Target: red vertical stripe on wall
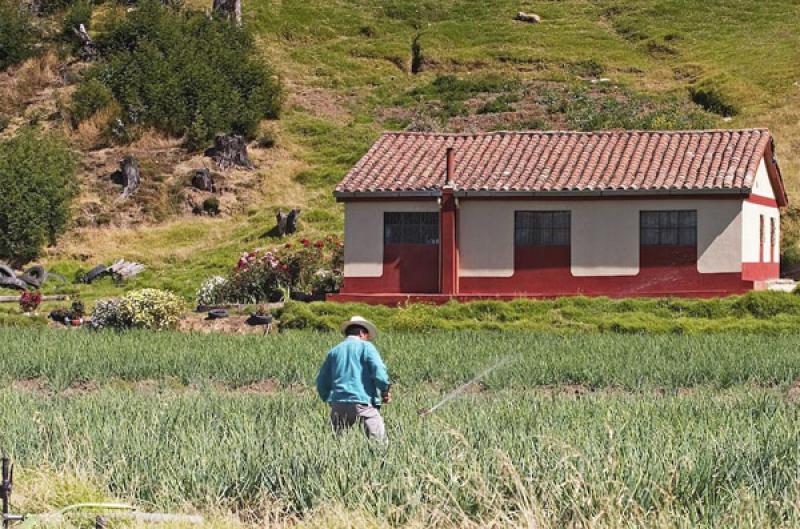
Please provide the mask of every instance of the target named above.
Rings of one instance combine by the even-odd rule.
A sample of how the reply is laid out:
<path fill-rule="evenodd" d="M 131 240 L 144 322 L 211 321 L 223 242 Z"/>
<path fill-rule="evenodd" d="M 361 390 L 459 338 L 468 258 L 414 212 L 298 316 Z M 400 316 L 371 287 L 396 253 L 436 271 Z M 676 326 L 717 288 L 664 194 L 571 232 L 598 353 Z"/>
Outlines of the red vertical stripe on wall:
<path fill-rule="evenodd" d="M 440 222 L 441 242 L 441 294 L 453 295 L 459 293 L 458 264 L 457 223 L 457 207 L 453 187 L 445 186 L 442 190 Z"/>

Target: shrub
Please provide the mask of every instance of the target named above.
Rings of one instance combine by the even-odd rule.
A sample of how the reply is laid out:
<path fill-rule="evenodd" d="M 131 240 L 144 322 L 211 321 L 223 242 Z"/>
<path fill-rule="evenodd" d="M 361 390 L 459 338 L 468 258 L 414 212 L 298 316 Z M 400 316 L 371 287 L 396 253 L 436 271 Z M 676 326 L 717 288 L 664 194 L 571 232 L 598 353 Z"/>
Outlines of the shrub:
<path fill-rule="evenodd" d="M 783 292 L 750 292 L 736 299 L 732 307 L 736 314 L 741 315 L 751 315 L 757 318 L 770 318 L 782 314 L 789 314 L 793 315 L 800 314 L 800 298 Z"/>
<path fill-rule="evenodd" d="M 20 266 L 37 257 L 45 244 L 52 244 L 64 229 L 69 219 L 71 201 L 76 192 L 74 156 L 61 141 L 50 135 L 39 135 L 30 130 L 24 130 L 15 137 L 0 143 L 0 258 L 16 266 Z"/>
<path fill-rule="evenodd" d="M 21 294 L 19 302 L 21 310 L 26 313 L 32 312 L 36 310 L 41 303 L 42 299 L 41 293 L 37 291 L 35 292 L 28 292 L 26 291 Z"/>
<path fill-rule="evenodd" d="M 98 329 L 102 328 L 127 329 L 132 328 L 161 330 L 175 328 L 185 308 L 182 300 L 170 292 L 154 289 L 143 289 L 130 292 L 121 298 L 97 302 L 92 317 L 92 326 Z"/>
<path fill-rule="evenodd" d="M 130 327 L 150 329 L 166 329 L 175 327 L 184 309 L 184 303 L 180 298 L 170 292 L 154 289 L 145 289 L 129 293 L 121 299 L 120 312 L 124 321 L 130 322 Z"/>
<path fill-rule="evenodd" d="M 248 138 L 254 137 L 259 122 L 265 118 L 278 116 L 282 94 L 279 81 L 270 66 L 259 60 L 252 37 L 244 30 L 233 24 L 192 11 L 183 12 L 164 6 L 156 0 L 145 0 L 122 18 L 112 22 L 108 31 L 98 37 L 97 42 L 101 60 L 92 69 L 87 79 L 98 79 L 110 89 L 122 110 L 122 120 L 126 125 L 154 127 L 173 136 L 186 136 L 190 148 L 204 147 L 219 132 L 240 134 Z"/>
<path fill-rule="evenodd" d="M 8 66 L 16 64 L 28 58 L 34 54 L 34 45 L 37 33 L 31 22 L 30 16 L 21 10 L 13 0 L 0 0 L 0 70 L 4 70 Z"/>
<path fill-rule="evenodd" d="M 258 139 L 257 143 L 259 147 L 267 149 L 275 147 L 277 144 L 277 140 L 275 134 L 271 131 L 265 131 Z"/>
<path fill-rule="evenodd" d="M 195 297 L 197 305 L 215 305 L 224 302 L 225 289 L 228 284 L 228 280 L 221 276 L 213 276 L 205 281 L 201 287 L 198 290 Z"/>
<path fill-rule="evenodd" d="M 507 94 L 505 95 L 501 95 L 493 99 L 488 101 L 481 107 L 477 111 L 478 114 L 487 114 L 494 113 L 509 112 L 514 110 L 513 103 L 519 101 L 519 96 L 515 94 Z"/>
<path fill-rule="evenodd" d="M 124 326 L 121 316 L 120 309 L 120 299 L 111 299 L 109 300 L 98 300 L 95 305 L 92 315 L 92 327 L 96 329 L 122 329 Z"/>
<path fill-rule="evenodd" d="M 61 34 L 63 39 L 68 42 L 77 43 L 78 40 L 74 32 L 82 23 L 87 31 L 91 28 L 91 20 L 93 8 L 91 1 L 87 0 L 78 0 L 68 10 L 63 20 Z"/>
<path fill-rule="evenodd" d="M 656 98 L 611 88 L 597 92 L 591 92 L 582 87 L 559 90 L 545 90 L 541 92 L 540 100 L 551 114 L 561 114 L 565 117 L 570 128 L 585 131 L 609 129 L 662 130 L 705 129 L 713 125 L 714 121 L 712 116 L 695 105 L 675 98 Z"/>
<path fill-rule="evenodd" d="M 605 71 L 605 67 L 600 62 L 595 59 L 587 59 L 589 60 L 584 60 L 566 64 L 565 67 L 570 73 L 580 77 L 587 77 L 596 78 L 602 75 Z"/>
<path fill-rule="evenodd" d="M 304 298 L 318 298 L 325 294 L 339 291 L 342 280 L 343 258 L 343 245 L 335 238 L 330 236 L 314 242 L 304 239 L 296 243 L 286 243 L 283 247 L 244 253 L 241 257 L 224 290 L 225 301 L 233 302 L 254 303 L 284 299 L 293 292 Z"/>
<path fill-rule="evenodd" d="M 220 211 L 220 206 L 219 199 L 215 197 L 207 197 L 203 202 L 202 207 L 204 212 L 209 215 L 214 216 L 218 215 Z"/>
<path fill-rule="evenodd" d="M 89 118 L 99 111 L 110 105 L 113 100 L 113 95 L 110 89 L 97 79 L 89 79 L 81 84 L 73 95 L 72 102 L 71 111 L 73 123 L 75 125 Z"/>

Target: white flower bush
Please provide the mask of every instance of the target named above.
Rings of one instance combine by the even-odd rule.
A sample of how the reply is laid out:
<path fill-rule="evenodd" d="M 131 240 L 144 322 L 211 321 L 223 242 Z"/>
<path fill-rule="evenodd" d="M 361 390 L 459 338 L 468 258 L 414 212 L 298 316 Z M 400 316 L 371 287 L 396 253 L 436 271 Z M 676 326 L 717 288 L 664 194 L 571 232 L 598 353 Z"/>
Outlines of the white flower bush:
<path fill-rule="evenodd" d="M 94 329 L 115 328 L 123 328 L 121 320 L 120 309 L 120 299 L 115 298 L 106 300 L 98 300 L 95 305 L 92 314 L 91 324 Z"/>
<path fill-rule="evenodd" d="M 213 305 L 221 303 L 224 301 L 224 287 L 228 285 L 228 280 L 221 276 L 212 276 L 203 283 L 196 293 L 196 299 L 197 305 Z"/>
<path fill-rule="evenodd" d="M 156 289 L 143 289 L 130 292 L 121 298 L 115 299 L 98 301 L 92 314 L 92 324 L 95 329 L 110 328 L 121 329 L 136 328 L 160 330 L 174 328 L 183 313 L 185 306 L 183 301 L 173 293 Z"/>

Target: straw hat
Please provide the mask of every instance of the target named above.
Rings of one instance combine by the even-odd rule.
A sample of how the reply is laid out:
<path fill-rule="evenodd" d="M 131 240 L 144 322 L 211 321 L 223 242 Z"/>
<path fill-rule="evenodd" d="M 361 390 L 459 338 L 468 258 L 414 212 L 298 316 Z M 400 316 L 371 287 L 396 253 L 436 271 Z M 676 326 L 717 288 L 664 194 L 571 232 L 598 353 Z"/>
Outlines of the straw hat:
<path fill-rule="evenodd" d="M 341 331 L 344 333 L 348 327 L 355 325 L 361 326 L 367 330 L 368 335 L 371 340 L 376 338 L 378 334 L 377 327 L 373 323 L 366 319 L 360 316 L 352 316 L 350 320 L 343 322 L 341 326 Z"/>

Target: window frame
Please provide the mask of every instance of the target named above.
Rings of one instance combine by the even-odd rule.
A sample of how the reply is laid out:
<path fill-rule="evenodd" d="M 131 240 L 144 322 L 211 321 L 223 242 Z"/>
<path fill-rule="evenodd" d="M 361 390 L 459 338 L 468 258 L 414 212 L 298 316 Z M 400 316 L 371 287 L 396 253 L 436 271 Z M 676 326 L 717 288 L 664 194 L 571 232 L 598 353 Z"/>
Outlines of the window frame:
<path fill-rule="evenodd" d="M 514 210 L 514 247 L 571 247 L 571 210 Z M 532 217 L 522 225 L 521 217 L 528 216 Z M 525 229 L 534 233 L 527 233 L 523 238 L 521 234 Z M 533 220 L 538 217 L 538 221 Z"/>
<path fill-rule="evenodd" d="M 383 245 L 398 245 L 407 244 L 432 246 L 440 244 L 441 237 L 440 232 L 440 213 L 436 211 L 384 211 L 383 218 Z M 396 221 L 405 216 L 405 221 L 391 222 L 393 216 L 396 216 Z M 435 217 L 435 222 L 425 222 L 426 218 L 429 221 Z M 389 226 L 396 227 L 391 232 Z"/>
<path fill-rule="evenodd" d="M 698 233 L 698 218 L 696 209 L 662 209 L 658 210 L 639 210 L 639 247 L 697 247 Z M 687 232 L 692 234 L 688 242 L 685 237 Z M 658 242 L 652 242 L 654 234 Z M 652 222 L 654 216 L 656 221 Z M 674 220 L 670 217 L 674 216 Z"/>
<path fill-rule="evenodd" d="M 770 217 L 770 262 L 778 262 L 778 259 L 776 258 L 777 238 L 777 223 L 775 217 Z"/>

